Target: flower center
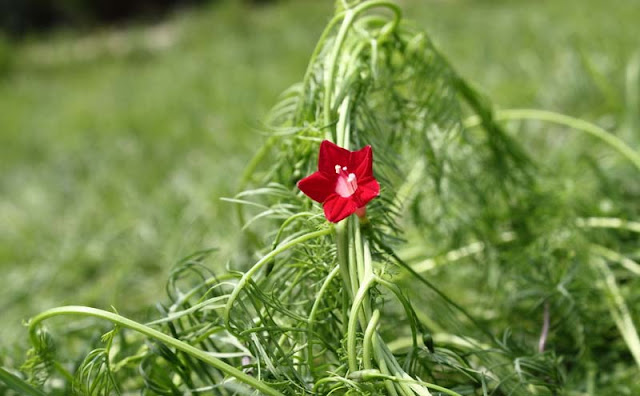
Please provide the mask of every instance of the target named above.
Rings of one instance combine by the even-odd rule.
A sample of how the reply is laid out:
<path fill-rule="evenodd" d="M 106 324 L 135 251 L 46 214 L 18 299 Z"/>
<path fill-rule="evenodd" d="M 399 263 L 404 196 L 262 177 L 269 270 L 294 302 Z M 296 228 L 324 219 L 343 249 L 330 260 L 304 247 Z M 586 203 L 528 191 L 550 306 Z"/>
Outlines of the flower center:
<path fill-rule="evenodd" d="M 346 166 L 335 165 L 336 174 L 338 174 L 338 177 L 335 188 L 335 192 L 342 197 L 345 198 L 352 196 L 354 194 L 358 187 L 356 175 L 353 173 L 348 173 Z"/>

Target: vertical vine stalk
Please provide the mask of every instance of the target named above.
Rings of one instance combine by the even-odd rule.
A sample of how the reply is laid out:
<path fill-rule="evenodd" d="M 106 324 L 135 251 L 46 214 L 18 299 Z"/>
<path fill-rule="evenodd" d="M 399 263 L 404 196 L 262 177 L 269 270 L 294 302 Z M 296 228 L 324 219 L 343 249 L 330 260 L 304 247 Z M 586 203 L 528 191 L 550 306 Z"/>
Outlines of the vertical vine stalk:
<path fill-rule="evenodd" d="M 384 384 L 389 394 L 408 396 L 416 394 L 424 396 L 431 395 L 426 387 L 400 380 L 413 380 L 400 366 L 377 332 L 377 326 L 381 315 L 378 309 L 373 310 L 370 291 L 379 282 L 373 271 L 371 250 L 368 240 L 362 235 L 359 222 L 355 218 L 351 217 L 335 226 L 338 264 L 345 288 L 345 292 L 351 303 L 346 331 L 348 367 L 351 373 L 359 371 L 357 341 L 358 324 L 364 335 L 362 342 L 362 364 L 364 369 L 379 369 L 383 375 L 395 377 L 397 381 L 384 380 Z M 336 87 L 337 72 L 347 75 L 355 65 L 351 61 L 346 67 L 336 68 L 348 33 L 357 16 L 364 11 L 376 7 L 388 7 L 395 12 L 395 18 L 390 31 L 396 27 L 400 15 L 396 5 L 385 1 L 363 2 L 355 8 L 346 10 L 342 15 L 342 22 L 324 69 L 324 94 L 323 113 L 325 125 L 331 125 L 334 121 L 334 114 L 338 116 L 335 125 L 335 143 L 348 150 L 351 139 L 351 123 L 350 117 L 352 102 L 346 93 L 335 112 L 334 107 L 339 91 Z M 333 138 L 332 134 L 328 131 L 327 138 Z"/>

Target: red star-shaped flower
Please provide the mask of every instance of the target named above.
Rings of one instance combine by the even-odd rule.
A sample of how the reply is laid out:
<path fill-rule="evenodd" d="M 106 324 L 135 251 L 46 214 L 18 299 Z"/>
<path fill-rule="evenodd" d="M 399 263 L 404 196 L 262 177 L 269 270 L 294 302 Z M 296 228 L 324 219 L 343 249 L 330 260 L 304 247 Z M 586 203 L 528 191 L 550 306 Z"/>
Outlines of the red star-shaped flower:
<path fill-rule="evenodd" d="M 301 191 L 312 199 L 323 204 L 325 216 L 331 222 L 337 223 L 353 213 L 362 214 L 367 203 L 374 198 L 379 195 L 380 187 L 373 175 L 372 168 L 373 155 L 371 146 L 367 146 L 357 151 L 350 151 L 340 147 L 325 139 L 320 146 L 318 165 L 318 171 L 301 180 L 297 184 Z"/>

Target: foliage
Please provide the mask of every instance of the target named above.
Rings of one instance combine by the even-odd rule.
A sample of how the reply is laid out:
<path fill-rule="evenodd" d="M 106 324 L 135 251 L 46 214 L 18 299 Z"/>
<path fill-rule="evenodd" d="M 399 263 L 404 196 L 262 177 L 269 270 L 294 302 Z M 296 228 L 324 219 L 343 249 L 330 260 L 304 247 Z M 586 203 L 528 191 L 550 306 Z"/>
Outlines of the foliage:
<path fill-rule="evenodd" d="M 633 380 L 640 364 L 640 345 L 634 323 L 638 268 L 635 258 L 639 224 L 634 222 L 639 194 L 634 183 L 616 184 L 616 180 L 637 180 L 637 153 L 612 135 L 594 133 L 598 128 L 553 114 L 546 118 L 597 136 L 607 147 L 582 154 L 591 166 L 585 171 L 539 161 L 495 120 L 515 113 L 497 112 L 445 60 L 426 35 L 398 20 L 398 7 L 383 0 L 353 4 L 342 2 L 315 50 L 303 81 L 285 92 L 265 123 L 272 137 L 250 164 L 242 183 L 244 191 L 232 198 L 250 230 L 245 249 L 260 252 L 258 262 L 246 272 L 213 273 L 205 263 L 213 252 L 198 252 L 177 265 L 168 282 L 169 303 L 159 308 L 163 318 L 143 325 L 103 311 L 73 307 L 50 310 L 34 318 L 30 328 L 36 353 L 27 368 L 50 391 L 95 394 L 142 389 L 158 394 L 251 392 L 246 384 L 269 394 L 340 393 L 363 394 L 570 394 L 574 393 L 631 394 L 639 392 Z M 375 150 L 377 175 L 383 187 L 381 198 L 369 207 L 370 224 L 361 225 L 352 220 L 332 228 L 323 220 L 320 209 L 294 189 L 295 181 L 314 170 L 318 142 L 326 137 L 351 148 L 371 143 Z M 75 364 L 57 362 L 48 336 L 38 326 L 45 318 L 67 314 L 98 316 L 118 324 L 102 338 L 106 345 Z M 76 378 L 57 390 L 51 378 L 69 379 L 74 371 Z M 616 156 L 603 163 L 598 156 L 613 148 Z"/>

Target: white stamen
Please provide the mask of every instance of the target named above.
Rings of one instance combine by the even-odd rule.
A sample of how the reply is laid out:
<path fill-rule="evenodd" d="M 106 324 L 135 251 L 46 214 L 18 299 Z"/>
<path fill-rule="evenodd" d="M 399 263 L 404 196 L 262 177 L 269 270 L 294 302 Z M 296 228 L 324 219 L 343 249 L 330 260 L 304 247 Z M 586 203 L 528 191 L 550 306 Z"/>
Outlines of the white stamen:
<path fill-rule="evenodd" d="M 335 165 L 335 170 L 336 174 L 340 174 L 340 165 Z"/>
<path fill-rule="evenodd" d="M 342 197 L 345 198 L 352 196 L 358 188 L 357 180 L 357 176 L 353 173 L 345 174 L 347 173 L 341 173 L 338 177 L 336 181 L 335 192 Z"/>
<path fill-rule="evenodd" d="M 347 167 L 345 166 L 341 169 L 344 171 L 348 170 L 347 169 Z"/>

